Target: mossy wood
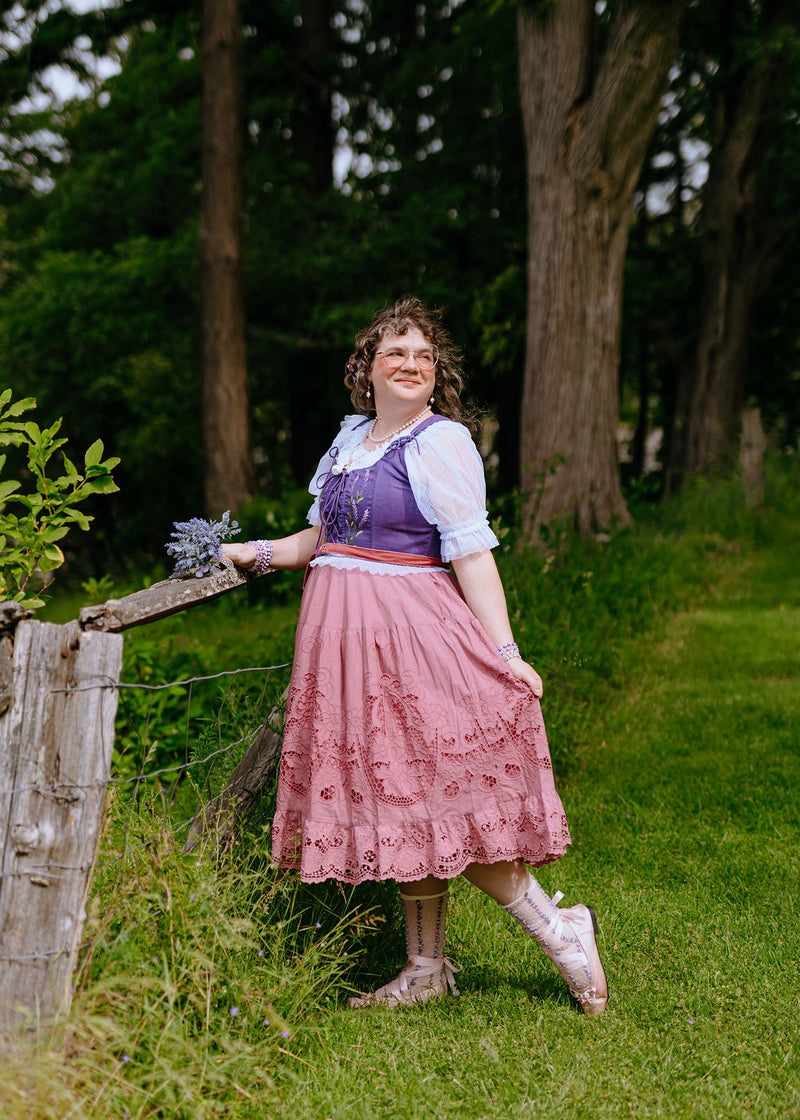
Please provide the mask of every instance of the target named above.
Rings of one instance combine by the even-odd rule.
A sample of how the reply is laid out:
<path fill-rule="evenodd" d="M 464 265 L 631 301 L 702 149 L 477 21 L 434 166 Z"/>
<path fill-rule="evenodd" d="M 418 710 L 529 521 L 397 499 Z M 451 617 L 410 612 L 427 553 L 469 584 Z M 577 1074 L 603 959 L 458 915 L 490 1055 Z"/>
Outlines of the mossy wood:
<path fill-rule="evenodd" d="M 85 921 L 85 906 L 100 833 L 104 798 L 111 762 L 123 640 L 118 634 L 84 633 L 76 621 L 61 625 L 23 619 L 16 627 L 13 645 L 13 698 L 0 723 L 0 1029 L 19 1031 L 39 1019 L 69 1009 L 72 979 Z"/>

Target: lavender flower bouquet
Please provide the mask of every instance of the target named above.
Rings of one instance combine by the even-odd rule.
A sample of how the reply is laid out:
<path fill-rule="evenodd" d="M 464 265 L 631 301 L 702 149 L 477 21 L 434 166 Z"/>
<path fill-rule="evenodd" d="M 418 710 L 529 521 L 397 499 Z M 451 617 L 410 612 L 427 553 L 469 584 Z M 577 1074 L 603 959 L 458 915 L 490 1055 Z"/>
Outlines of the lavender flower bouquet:
<path fill-rule="evenodd" d="M 171 541 L 165 546 L 167 552 L 175 561 L 175 569 L 169 578 L 182 578 L 189 575 L 200 577 L 210 574 L 214 566 L 221 558 L 221 542 L 238 534 L 241 529 L 236 522 L 230 520 L 230 511 L 226 511 L 219 521 L 210 521 L 199 518 L 193 518 L 186 522 L 175 522 Z"/>

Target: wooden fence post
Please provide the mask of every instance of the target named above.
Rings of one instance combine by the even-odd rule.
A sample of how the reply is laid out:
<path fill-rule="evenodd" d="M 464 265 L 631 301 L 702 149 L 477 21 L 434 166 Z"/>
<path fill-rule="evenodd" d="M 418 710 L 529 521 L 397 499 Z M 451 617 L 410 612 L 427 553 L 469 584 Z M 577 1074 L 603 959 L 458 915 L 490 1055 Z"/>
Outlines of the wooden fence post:
<path fill-rule="evenodd" d="M 31 620 L 18 623 L 14 636 L 12 704 L 0 718 L 0 1028 L 20 1030 L 38 1016 L 47 1017 L 70 1008 L 72 979 L 85 921 L 85 906 L 99 839 L 105 790 L 110 771 L 123 643 L 122 635 L 83 632 L 77 622 L 58 625 Z"/>

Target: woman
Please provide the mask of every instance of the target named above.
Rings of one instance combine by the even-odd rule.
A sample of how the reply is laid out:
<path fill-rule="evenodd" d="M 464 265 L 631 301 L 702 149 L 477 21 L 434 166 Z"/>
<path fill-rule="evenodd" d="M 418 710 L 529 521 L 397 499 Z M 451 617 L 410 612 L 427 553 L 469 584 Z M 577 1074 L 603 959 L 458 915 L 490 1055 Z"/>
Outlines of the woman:
<path fill-rule="evenodd" d="M 301 607 L 287 708 L 273 841 L 273 857 L 283 866 L 298 868 L 303 881 L 398 880 L 406 923 L 407 965 L 395 979 L 373 993 L 350 1000 L 353 1006 L 409 1004 L 456 989 L 444 948 L 448 880 L 460 874 L 491 896 L 542 946 L 587 1014 L 600 1014 L 609 998 L 590 907 L 557 908 L 525 866 L 545 864 L 563 855 L 570 841 L 564 811 L 555 789 L 540 708 L 542 678 L 520 655 L 511 631 L 504 594 L 491 549 L 498 543 L 487 522 L 482 461 L 462 419 L 458 357 L 438 318 L 415 299 L 403 299 L 377 316 L 357 339 L 345 380 L 358 415 L 346 417 L 312 484 L 311 527 L 285 539 L 225 545 L 223 550 L 239 567 L 309 569 Z"/>

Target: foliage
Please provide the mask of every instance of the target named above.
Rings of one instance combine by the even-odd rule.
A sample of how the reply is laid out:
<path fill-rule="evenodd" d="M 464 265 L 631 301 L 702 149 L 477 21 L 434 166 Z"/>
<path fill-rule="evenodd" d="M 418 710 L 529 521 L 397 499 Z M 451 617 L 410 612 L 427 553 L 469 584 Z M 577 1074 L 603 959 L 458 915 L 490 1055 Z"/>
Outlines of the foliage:
<path fill-rule="evenodd" d="M 516 4 L 481 0 L 437 6 L 331 2 L 332 45 L 323 67 L 335 131 L 329 152 L 337 183 L 320 192 L 303 157 L 302 122 L 313 94 L 305 84 L 302 6 L 295 0 L 270 5 L 245 0 L 246 182 L 248 364 L 259 491 L 269 505 L 307 481 L 347 405 L 341 369 L 355 332 L 378 305 L 407 290 L 444 309 L 450 330 L 465 350 L 471 391 L 498 424 L 492 452 L 500 491 L 518 486 L 519 406 L 525 334 L 526 244 L 524 155 L 517 86 Z M 8 382 L 20 397 L 35 393 L 46 414 L 61 415 L 73 438 L 89 443 L 97 430 L 121 455 L 118 499 L 99 510 L 83 574 L 109 567 L 121 556 L 140 564 L 158 554 L 173 522 L 201 506 L 202 448 L 198 367 L 198 226 L 201 109 L 199 9 L 187 0 L 130 0 L 93 13 L 51 13 L 5 68 L 7 102 L 58 61 L 85 78 L 88 54 L 116 53 L 123 69 L 80 100 L 26 122 L 16 108 L 7 121 L 31 140 L 0 174 L 0 341 Z M 725 60 L 732 57 L 734 82 L 747 55 L 767 48 L 750 26 L 725 20 L 726 4 L 707 0 L 689 6 L 681 46 L 642 180 L 626 271 L 621 389 L 626 420 L 641 414 L 640 436 L 659 426 L 668 434 L 676 411 L 676 374 L 696 334 L 701 288 L 702 163 L 711 139 L 712 93 L 725 79 Z M 795 370 L 799 335 L 792 316 L 795 266 L 787 260 L 776 297 L 762 300 L 748 385 L 778 438 L 792 443 L 799 428 Z M 796 196 L 796 119 L 771 108 L 776 135 L 768 160 L 770 216 L 792 233 L 791 207 Z M 45 133 L 57 138 L 60 155 L 50 161 L 35 144 Z M 78 34 L 92 40 L 85 54 L 74 46 Z M 606 4 L 599 34 L 618 6 Z"/>
<path fill-rule="evenodd" d="M 350 946 L 374 921 L 369 914 L 355 915 L 349 906 L 338 912 L 312 900 L 298 880 L 270 868 L 265 833 L 257 828 L 244 843 L 218 856 L 184 857 L 163 828 L 161 816 L 145 805 L 131 823 L 128 808 L 118 799 L 111 811 L 95 877 L 95 892 L 85 931 L 87 948 L 78 975 L 74 1013 L 49 1036 L 52 1053 L 66 1044 L 69 1057 L 60 1056 L 60 1070 L 48 1064 L 46 1045 L 40 1059 L 23 1068 L 12 1054 L 0 1080 L 0 1110 L 10 1118 L 21 1105 L 29 1116 L 132 1117 L 167 1116 L 174 1120 L 241 1115 L 272 1088 L 276 1067 L 298 1049 L 300 1038 L 331 1005 L 351 966 Z"/>
<path fill-rule="evenodd" d="M 226 511 L 219 521 L 193 518 L 186 522 L 176 522 L 171 537 L 174 539 L 165 546 L 168 554 L 176 562 L 171 578 L 178 578 L 192 574 L 197 577 L 209 574 L 220 559 L 222 542 L 238 534 L 239 526 L 237 522 L 230 520 L 230 511 Z"/>
<path fill-rule="evenodd" d="M 37 576 L 45 587 L 48 583 L 47 576 L 63 564 L 64 556 L 59 544 L 73 526 L 88 530 L 92 517 L 76 507 L 91 495 L 112 493 L 118 489 L 111 472 L 120 462 L 118 457 L 103 458 L 104 448 L 101 440 L 96 440 L 85 453 L 83 472 L 61 451 L 64 474 L 54 478 L 48 476 L 52 458 L 68 441 L 59 435 L 61 419 L 43 430 L 34 421 L 17 419 L 36 405 L 33 397 L 12 402 L 12 391 L 6 388 L 0 395 L 0 447 L 23 447 L 27 456 L 27 469 L 36 489 L 22 492 L 23 482 L 11 478 L 0 483 L 0 599 L 11 598 L 25 607 L 34 608 L 45 605 L 44 591 L 34 591 L 32 581 Z M 26 512 L 21 515 L 7 510 L 8 503 L 20 504 Z M 6 466 L 5 454 L 0 456 L 0 476 Z"/>
<path fill-rule="evenodd" d="M 543 884 L 595 905 L 613 994 L 607 1015 L 591 1022 L 577 1014 L 553 968 L 489 900 L 460 880 L 452 885 L 448 951 L 463 965 L 460 998 L 409 1011 L 355 1015 L 344 1006 L 350 989 L 383 982 L 402 961 L 391 885 L 352 891 L 331 884 L 310 888 L 269 866 L 266 834 L 259 821 L 228 851 L 185 858 L 174 844 L 175 814 L 186 813 L 152 782 L 134 804 L 125 784 L 117 785 L 100 851 L 72 1013 L 54 1032 L 33 1029 L 22 1053 L 6 1048 L 0 1083 L 0 1110 L 8 1120 L 164 1118 L 254 1120 L 268 1113 L 308 1118 L 417 1117 L 424 1083 L 426 1111 L 435 1116 L 524 1117 L 543 1102 L 564 1117 L 755 1116 L 778 1120 L 798 1110 L 793 1018 L 798 954 L 791 881 L 797 852 L 796 645 L 800 591 L 796 561 L 800 507 L 797 460 L 787 456 L 769 462 L 766 510 L 745 511 L 736 483 L 701 483 L 678 500 L 641 514 L 639 526 L 594 551 L 563 537 L 548 562 L 534 551 L 516 554 L 510 525 L 502 562 L 519 637 L 545 676 L 544 712 L 575 845 L 566 859 L 537 873 Z M 166 621 L 146 659 L 150 683 L 172 673 L 168 647 L 189 631 L 197 638 L 196 664 L 281 655 L 288 641 L 285 610 L 251 610 L 237 591 L 197 613 Z"/>

